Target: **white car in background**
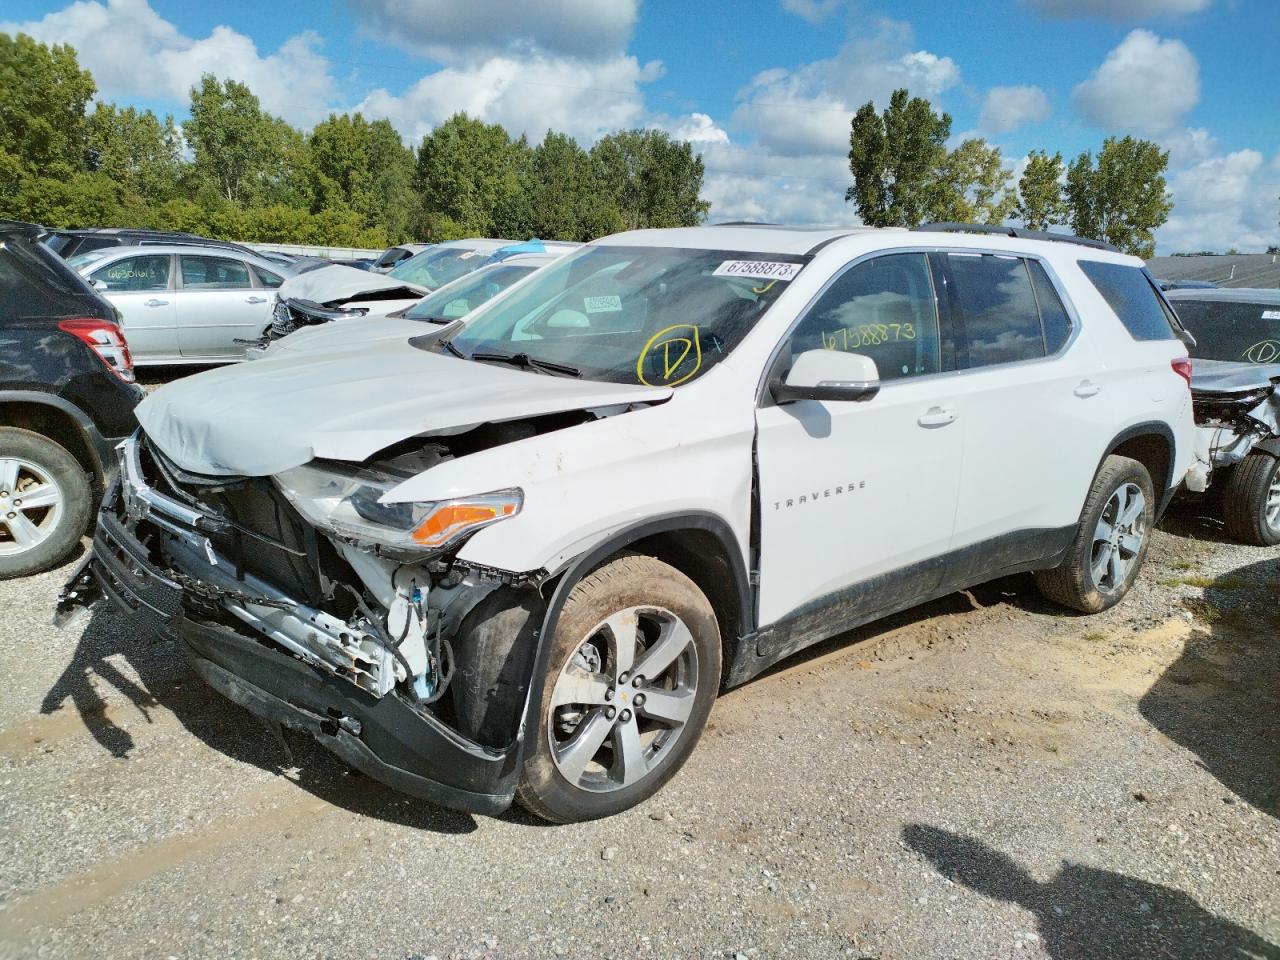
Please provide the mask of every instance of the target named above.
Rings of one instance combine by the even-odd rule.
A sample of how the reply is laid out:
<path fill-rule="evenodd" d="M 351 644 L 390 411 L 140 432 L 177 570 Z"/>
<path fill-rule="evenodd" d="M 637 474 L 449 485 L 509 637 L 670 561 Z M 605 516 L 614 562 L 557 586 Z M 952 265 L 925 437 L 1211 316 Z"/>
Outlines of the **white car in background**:
<path fill-rule="evenodd" d="M 247 252 L 208 247 L 150 244 L 131 247 L 108 247 L 71 257 L 67 262 L 122 313 L 121 323 L 136 365 L 227 363 L 244 359 L 246 346 L 260 339 L 272 323 L 274 291 L 298 271 L 295 266 Z"/>
<path fill-rule="evenodd" d="M 575 250 L 580 244 L 552 242 L 473 238 L 437 244 L 382 274 L 336 265 L 297 277 L 281 286 L 274 309 L 274 321 L 265 339 L 273 340 L 287 335 L 302 327 L 353 317 L 374 317 L 385 316 L 410 306 L 427 294 L 495 260 L 519 254 Z"/>
<path fill-rule="evenodd" d="M 518 254 L 495 263 L 491 263 L 444 286 L 408 307 L 385 317 L 350 317 L 319 325 L 305 327 L 280 339 L 250 348 L 247 355 L 249 359 L 261 359 L 303 353 L 343 352 L 374 341 L 419 336 L 460 319 L 540 268 L 557 260 L 567 252 L 557 249 L 542 254 Z"/>

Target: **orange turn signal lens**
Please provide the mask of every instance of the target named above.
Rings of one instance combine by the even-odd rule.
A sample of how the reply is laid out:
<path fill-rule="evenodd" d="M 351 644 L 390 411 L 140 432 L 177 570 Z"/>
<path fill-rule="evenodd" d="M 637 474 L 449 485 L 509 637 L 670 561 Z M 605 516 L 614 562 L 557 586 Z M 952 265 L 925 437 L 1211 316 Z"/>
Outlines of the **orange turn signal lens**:
<path fill-rule="evenodd" d="M 412 537 L 417 544 L 427 547 L 440 547 L 446 545 L 465 533 L 519 513 L 522 501 L 519 491 L 503 491 L 499 493 L 463 500 L 442 502 L 413 532 Z"/>

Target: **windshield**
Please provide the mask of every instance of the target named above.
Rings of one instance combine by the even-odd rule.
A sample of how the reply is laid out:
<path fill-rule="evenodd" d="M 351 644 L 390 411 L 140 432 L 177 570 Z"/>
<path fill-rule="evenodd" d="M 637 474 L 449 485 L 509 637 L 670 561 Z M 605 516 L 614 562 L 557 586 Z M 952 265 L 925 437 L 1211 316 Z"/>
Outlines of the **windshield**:
<path fill-rule="evenodd" d="M 534 265 L 502 264 L 488 266 L 461 278 L 430 294 L 406 311 L 405 316 L 411 319 L 428 321 L 451 320 L 466 315 L 536 269 Z"/>
<path fill-rule="evenodd" d="M 67 259 L 67 264 L 73 269 L 80 271 L 86 266 L 97 262 L 103 259 L 107 254 L 101 252 L 95 251 L 87 253 L 78 254 Z"/>
<path fill-rule="evenodd" d="M 1191 357 L 1201 359 L 1263 363 L 1280 363 L 1280 304 L 1200 300 L 1174 300 L 1173 305 L 1183 323 L 1196 339 L 1196 346 L 1190 349 Z"/>
<path fill-rule="evenodd" d="M 478 311 L 468 325 L 449 342 L 460 354 L 514 357 L 575 368 L 587 378 L 621 383 L 675 386 L 691 381 L 723 359 L 739 343 L 800 270 L 805 258 L 786 255 L 652 247 L 592 246 L 546 267 L 518 290 Z"/>
<path fill-rule="evenodd" d="M 433 290 L 464 276 L 486 264 L 488 255 L 485 251 L 456 248 L 431 249 L 418 254 L 403 262 L 388 272 L 387 276 Z"/>

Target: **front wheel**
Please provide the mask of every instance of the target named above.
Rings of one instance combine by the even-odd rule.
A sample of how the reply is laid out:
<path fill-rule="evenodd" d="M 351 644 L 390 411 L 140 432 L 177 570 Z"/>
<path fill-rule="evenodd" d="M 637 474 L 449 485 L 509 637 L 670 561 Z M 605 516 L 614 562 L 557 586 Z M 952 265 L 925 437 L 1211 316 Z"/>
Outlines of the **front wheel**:
<path fill-rule="evenodd" d="M 531 731 L 517 796 L 522 805 L 541 818 L 560 823 L 597 819 L 626 810 L 653 795 L 679 770 L 698 740 L 718 691 L 721 669 L 721 645 L 717 621 L 708 599 L 686 575 L 650 556 L 626 555 L 606 563 L 573 587 L 559 619 L 545 676 L 541 679 L 537 730 Z"/>
<path fill-rule="evenodd" d="M 1088 613 L 1100 612 L 1118 603 L 1130 589 L 1146 556 L 1154 517 L 1155 499 L 1152 481 L 1146 468 L 1139 461 L 1111 454 L 1104 461 L 1095 478 L 1084 505 L 1076 535 L 1063 562 L 1057 568 L 1036 573 L 1036 585 L 1047 598 L 1066 606 Z"/>
<path fill-rule="evenodd" d="M 88 527 L 92 504 L 92 491 L 85 470 L 64 447 L 44 435 L 23 429 L 4 427 L 0 429 L 0 579 L 31 575 L 54 567 L 71 553 Z"/>
<path fill-rule="evenodd" d="M 1235 539 L 1250 545 L 1269 546 L 1280 544 L 1280 459 L 1262 451 L 1253 451 L 1231 470 L 1220 499 L 1226 531 Z"/>

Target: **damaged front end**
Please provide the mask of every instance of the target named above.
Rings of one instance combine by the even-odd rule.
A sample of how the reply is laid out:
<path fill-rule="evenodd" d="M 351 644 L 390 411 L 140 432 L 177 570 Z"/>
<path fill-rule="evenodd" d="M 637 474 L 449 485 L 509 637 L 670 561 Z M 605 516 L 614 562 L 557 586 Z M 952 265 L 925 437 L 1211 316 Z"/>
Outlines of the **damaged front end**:
<path fill-rule="evenodd" d="M 215 689 L 268 721 L 307 731 L 351 765 L 399 790 L 467 811 L 492 813 L 507 808 L 513 796 L 518 758 L 518 718 L 496 743 L 481 742 L 459 722 L 451 690 L 460 662 L 453 645 L 466 640 L 469 613 L 498 590 L 510 591 L 527 606 L 541 579 L 468 568 L 453 556 L 460 537 L 520 511 L 520 491 L 511 490 L 440 504 L 380 504 L 382 492 L 452 454 L 445 445 L 426 443 L 384 457 L 368 467 L 314 462 L 273 477 L 209 477 L 182 470 L 140 432 L 119 446 L 120 478 L 105 497 L 88 564 L 68 583 L 59 611 L 94 602 L 98 590 L 124 611 L 176 640 L 193 667 Z M 533 644 L 511 654 L 531 669 Z"/>
<path fill-rule="evenodd" d="M 1193 361 L 1192 396 L 1197 433 L 1195 462 L 1187 475 L 1187 488 L 1195 494 L 1207 490 L 1214 473 L 1239 464 L 1254 448 L 1271 448 L 1270 452 L 1280 455 L 1280 364 L 1252 364 L 1198 359 Z"/>

